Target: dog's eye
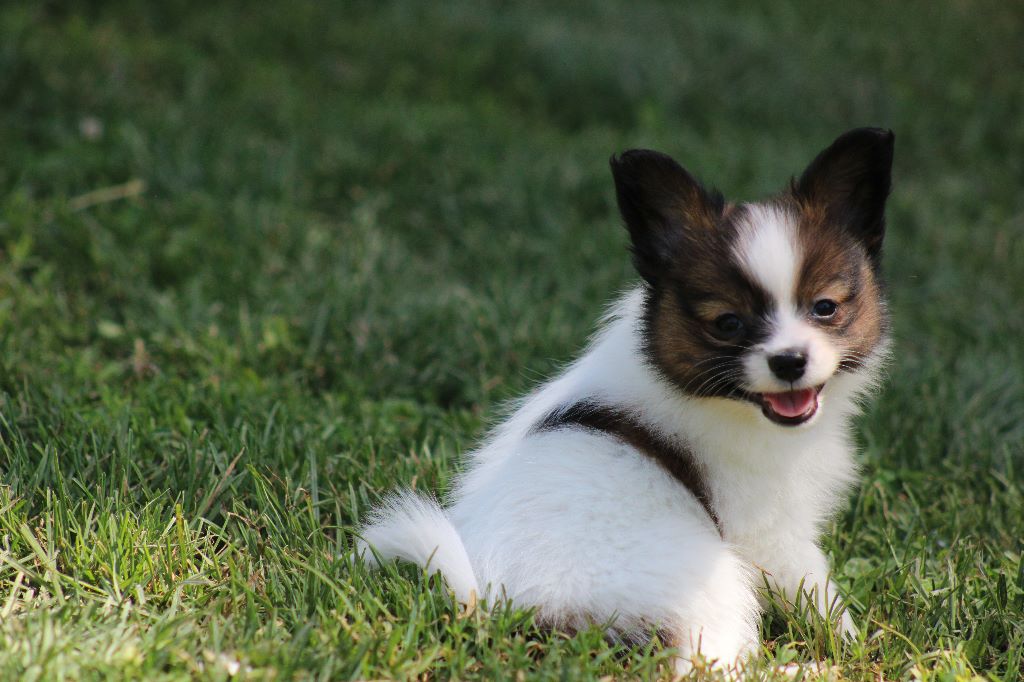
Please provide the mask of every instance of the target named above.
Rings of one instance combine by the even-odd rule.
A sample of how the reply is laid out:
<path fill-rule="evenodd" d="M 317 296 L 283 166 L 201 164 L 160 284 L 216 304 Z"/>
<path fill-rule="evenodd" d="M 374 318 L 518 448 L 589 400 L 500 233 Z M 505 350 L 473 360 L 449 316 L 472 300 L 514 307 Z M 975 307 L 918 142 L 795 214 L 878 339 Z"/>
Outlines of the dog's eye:
<path fill-rule="evenodd" d="M 714 325 L 717 335 L 724 339 L 732 339 L 737 337 L 744 332 L 744 325 L 741 319 L 737 315 L 730 313 L 718 316 L 714 321 Z"/>
<path fill-rule="evenodd" d="M 822 299 L 815 302 L 812 307 L 812 312 L 815 317 L 828 319 L 832 317 L 837 312 L 838 305 L 835 301 L 828 299 Z"/>

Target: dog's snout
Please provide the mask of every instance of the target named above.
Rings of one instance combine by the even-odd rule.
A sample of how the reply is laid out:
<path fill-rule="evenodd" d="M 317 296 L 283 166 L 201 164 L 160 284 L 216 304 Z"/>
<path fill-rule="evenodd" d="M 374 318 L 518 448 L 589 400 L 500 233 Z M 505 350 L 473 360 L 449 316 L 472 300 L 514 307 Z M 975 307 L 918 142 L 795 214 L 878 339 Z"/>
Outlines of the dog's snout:
<path fill-rule="evenodd" d="M 793 382 L 801 378 L 804 374 L 807 363 L 806 353 L 798 349 L 788 349 L 779 353 L 769 356 L 768 361 L 769 367 L 773 374 L 781 380 L 788 382 Z"/>

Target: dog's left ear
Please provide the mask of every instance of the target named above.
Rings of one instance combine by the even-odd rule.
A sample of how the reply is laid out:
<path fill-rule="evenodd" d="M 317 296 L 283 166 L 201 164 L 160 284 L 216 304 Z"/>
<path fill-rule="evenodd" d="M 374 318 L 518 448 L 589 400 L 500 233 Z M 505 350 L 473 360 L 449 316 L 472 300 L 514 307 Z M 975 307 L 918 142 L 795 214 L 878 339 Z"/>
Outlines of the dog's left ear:
<path fill-rule="evenodd" d="M 672 268 L 673 261 L 706 231 L 713 230 L 723 210 L 724 202 L 720 194 L 705 187 L 668 155 L 649 150 L 638 149 L 628 151 L 610 160 L 620 212 L 631 239 L 634 265 L 641 276 L 655 286 L 661 277 Z"/>
<path fill-rule="evenodd" d="M 792 188 L 794 196 L 800 202 L 824 209 L 828 220 L 839 225 L 863 243 L 869 256 L 876 261 L 879 256 L 885 231 L 885 204 L 891 188 L 891 171 L 894 147 L 893 131 L 876 128 L 858 128 L 843 134 L 813 160 Z"/>

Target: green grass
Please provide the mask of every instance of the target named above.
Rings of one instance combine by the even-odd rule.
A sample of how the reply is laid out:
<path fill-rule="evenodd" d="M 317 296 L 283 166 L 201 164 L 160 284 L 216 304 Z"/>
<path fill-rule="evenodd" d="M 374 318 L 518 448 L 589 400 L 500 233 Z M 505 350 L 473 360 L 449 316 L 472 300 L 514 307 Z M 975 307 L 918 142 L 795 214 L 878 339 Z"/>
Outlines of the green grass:
<path fill-rule="evenodd" d="M 898 349 L 885 392 L 858 424 L 865 476 L 824 541 L 863 635 L 855 645 L 838 645 L 815 619 L 780 606 L 764 617 L 769 661 L 832 659 L 847 679 L 1018 679 L 1024 660 L 1024 153 L 1024 12 L 1012 2 L 794 3 L 506 3 L 385 3 L 3 3 L 0 23 L 0 679 L 201 679 L 500 678 L 576 679 L 665 675 L 666 650 L 610 646 L 596 630 L 573 637 L 540 631 L 526 612 L 462 613 L 438 581 L 406 565 L 370 575 L 346 562 L 354 524 L 380 494 L 397 483 L 444 491 L 467 450 L 506 401 L 548 375 L 580 348 L 607 298 L 632 280 L 606 167 L 610 153 L 637 145 L 663 149 L 736 199 L 772 193 L 837 134 L 856 125 L 883 125 L 898 132 L 887 263 Z"/>

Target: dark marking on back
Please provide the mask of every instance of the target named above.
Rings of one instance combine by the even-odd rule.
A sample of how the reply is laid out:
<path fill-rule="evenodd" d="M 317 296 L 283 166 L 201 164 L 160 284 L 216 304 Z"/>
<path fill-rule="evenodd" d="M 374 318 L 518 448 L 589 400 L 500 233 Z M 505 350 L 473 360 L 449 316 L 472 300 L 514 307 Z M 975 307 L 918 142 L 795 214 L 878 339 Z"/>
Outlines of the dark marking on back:
<path fill-rule="evenodd" d="M 551 412 L 536 425 L 534 432 L 552 431 L 562 428 L 580 427 L 605 433 L 630 446 L 655 461 L 689 491 L 701 505 L 721 534 L 720 520 L 713 506 L 709 489 L 694 455 L 686 448 L 672 442 L 638 421 L 623 410 L 601 405 L 589 400 L 581 400 L 567 407 L 559 408 Z"/>

